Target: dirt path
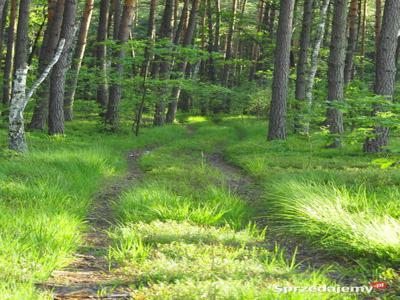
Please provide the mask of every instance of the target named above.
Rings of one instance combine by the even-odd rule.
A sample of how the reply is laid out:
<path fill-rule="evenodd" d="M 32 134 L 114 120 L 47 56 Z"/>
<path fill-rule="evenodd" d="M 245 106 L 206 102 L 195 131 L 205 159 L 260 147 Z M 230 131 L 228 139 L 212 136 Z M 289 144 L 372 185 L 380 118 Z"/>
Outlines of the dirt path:
<path fill-rule="evenodd" d="M 55 299 L 130 299 L 130 291 L 128 287 L 128 279 L 119 274 L 110 271 L 117 266 L 110 266 L 107 257 L 108 250 L 111 243 L 110 239 L 106 232 L 115 221 L 115 217 L 112 208 L 112 201 L 118 198 L 119 194 L 126 188 L 143 175 L 138 165 L 138 159 L 146 150 L 136 150 L 128 154 L 128 173 L 126 177 L 116 182 L 111 182 L 100 192 L 95 197 L 94 206 L 87 219 L 89 229 L 84 238 L 84 244 L 75 255 L 75 261 L 65 269 L 54 271 L 50 280 L 39 287 L 52 291 Z"/>
<path fill-rule="evenodd" d="M 332 257 L 323 252 L 319 251 L 313 249 L 312 245 L 305 244 L 303 240 L 297 239 L 293 237 L 275 233 L 272 225 L 268 218 L 268 214 L 266 210 L 267 202 L 263 200 L 265 192 L 262 186 L 240 168 L 227 162 L 223 157 L 222 153 L 224 148 L 222 145 L 218 145 L 214 154 L 206 155 L 209 164 L 223 173 L 226 179 L 227 183 L 229 189 L 252 206 L 258 212 L 255 217 L 255 221 L 260 228 L 268 228 L 266 245 L 272 252 L 276 244 L 285 249 L 287 259 L 290 261 L 295 252 L 296 258 L 296 262 L 299 262 L 299 270 L 305 270 L 308 268 L 318 269 L 322 267 L 337 264 L 349 268 L 353 267 L 352 262 L 348 261 L 344 258 L 336 257 Z M 342 283 L 350 284 L 353 279 L 343 278 L 338 272 L 331 272 L 327 275 L 332 279 Z M 197 131 L 191 124 L 186 126 L 189 135 L 193 136 Z M 242 139 L 246 136 L 239 132 L 239 138 Z"/>
<path fill-rule="evenodd" d="M 220 154 L 207 155 L 207 160 L 210 165 L 220 170 L 224 174 L 229 189 L 248 202 L 257 211 L 256 222 L 260 228 L 270 228 L 272 227 L 268 219 L 268 215 L 265 208 L 266 203 L 262 200 L 265 193 L 260 185 L 241 169 L 226 162 Z M 315 269 L 334 264 L 338 264 L 350 267 L 350 263 L 338 257 L 331 257 L 320 251 L 313 250 L 311 246 L 304 243 L 289 236 L 278 235 L 272 230 L 267 230 L 266 247 L 273 251 L 276 243 L 286 250 L 286 256 L 289 262 L 296 251 L 296 262 L 300 262 L 298 267 L 300 271 L 305 270 L 310 267 Z M 342 278 L 340 273 L 332 272 L 327 275 L 332 279 L 342 283 L 349 283 L 348 279 Z"/>

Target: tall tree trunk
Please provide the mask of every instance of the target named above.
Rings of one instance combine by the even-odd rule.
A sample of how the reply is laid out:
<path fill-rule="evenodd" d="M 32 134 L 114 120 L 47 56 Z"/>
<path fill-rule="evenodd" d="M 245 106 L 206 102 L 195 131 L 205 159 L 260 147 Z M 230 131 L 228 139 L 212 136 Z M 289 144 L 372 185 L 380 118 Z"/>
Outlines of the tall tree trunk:
<path fill-rule="evenodd" d="M 259 55 L 259 51 L 260 49 L 258 41 L 257 40 L 253 42 L 251 54 L 251 64 L 249 72 L 249 81 L 255 80 L 254 79 L 257 71 Z M 257 25 L 257 36 L 261 31 L 264 19 L 264 2 L 263 0 L 259 0 L 257 10 L 258 10 Z"/>
<path fill-rule="evenodd" d="M 3 47 L 4 33 L 6 25 L 7 19 L 8 9 L 8 5 L 9 1 L 7 0 L 0 0 L 0 61 L 2 61 L 3 53 Z"/>
<path fill-rule="evenodd" d="M 219 0 L 215 0 L 215 26 L 214 45 L 214 52 L 219 52 L 220 42 L 220 34 L 221 16 L 221 1 Z"/>
<path fill-rule="evenodd" d="M 295 0 L 287 0 L 281 2 L 280 9 L 279 22 L 277 36 L 277 43 L 275 51 L 275 62 L 272 89 L 272 95 L 270 112 L 268 134 L 268 140 L 282 139 L 286 139 L 286 113 L 287 107 L 288 85 L 290 62 L 290 53 L 292 33 L 292 28 Z"/>
<path fill-rule="evenodd" d="M 377 60 L 377 55 L 379 47 L 380 38 L 382 23 L 382 0 L 376 0 L 375 5 L 376 3 L 375 18 L 375 61 Z"/>
<path fill-rule="evenodd" d="M 103 107 L 106 107 L 108 100 L 107 67 L 106 55 L 107 51 L 105 41 L 107 40 L 109 15 L 110 0 L 101 0 L 100 5 L 100 10 L 96 41 L 98 43 L 96 47 L 96 54 L 97 66 L 100 72 L 100 82 L 97 87 L 97 96 L 96 98 L 99 105 Z"/>
<path fill-rule="evenodd" d="M 153 51 L 155 39 L 156 32 L 155 27 L 155 18 L 157 6 L 157 0 L 151 0 L 150 5 L 148 21 L 147 34 L 148 43 L 146 46 L 144 54 L 144 61 L 141 70 L 141 75 L 143 79 L 142 86 L 142 98 L 136 113 L 135 124 L 136 126 L 135 131 L 135 135 L 138 136 L 140 128 L 144 106 L 146 98 L 147 86 L 147 79 L 149 74 L 150 68 L 150 63 L 154 56 Z M 182 25 L 183 27 L 182 18 L 178 27 Z M 180 35 L 177 28 L 176 35 Z"/>
<path fill-rule="evenodd" d="M 113 65 L 116 74 L 117 80 L 113 82 L 110 87 L 109 94 L 109 101 L 107 107 L 106 117 L 105 121 L 110 127 L 113 130 L 117 129 L 119 125 L 119 119 L 118 108 L 121 98 L 121 92 L 122 94 L 121 86 L 119 82 L 119 78 L 123 75 L 123 59 L 125 55 L 125 50 L 123 46 L 127 41 L 129 37 L 130 29 L 133 19 L 134 11 L 136 0 L 124 0 L 124 4 L 122 16 L 119 22 L 118 20 L 119 28 L 117 38 L 118 45 L 119 47 L 114 55 L 117 60 Z"/>
<path fill-rule="evenodd" d="M 186 30 L 182 45 L 184 47 L 188 47 L 191 45 L 195 30 L 200 0 L 193 0 L 192 7 L 191 11 L 187 30 Z M 168 109 L 166 117 L 166 123 L 170 124 L 174 122 L 176 115 L 179 96 L 180 96 L 181 88 L 178 84 L 178 86 L 174 87 L 172 93 L 172 99 L 168 106 Z M 179 63 L 178 67 L 178 71 L 182 76 L 184 78 L 187 65 L 187 58 L 185 57 L 182 62 Z"/>
<path fill-rule="evenodd" d="M 14 85 L 12 93 L 12 100 L 10 105 L 9 124 L 9 148 L 16 151 L 23 152 L 27 150 L 27 146 L 25 138 L 24 121 L 23 113 L 26 105 L 25 99 L 26 97 L 26 84 L 28 69 L 27 61 L 28 51 L 29 11 L 31 0 L 21 0 L 19 10 L 17 34 L 16 38 L 15 69 L 15 74 Z M 13 7 L 15 11 L 15 2 Z"/>
<path fill-rule="evenodd" d="M 172 42 L 172 26 L 173 4 L 174 4 L 173 0 L 166 0 L 165 5 L 164 11 L 161 24 L 159 38 L 167 40 Z M 165 98 L 167 94 L 167 90 L 166 85 L 160 89 L 160 98 L 156 104 L 154 118 L 153 122 L 155 126 L 163 126 L 165 121 L 164 119 L 165 107 Z M 161 61 L 159 65 L 159 70 L 158 74 L 160 80 L 167 80 L 169 76 L 170 66 L 170 59 L 167 57 L 161 57 Z"/>
<path fill-rule="evenodd" d="M 174 39 L 174 44 L 178 45 L 180 41 L 183 36 L 183 35 L 187 28 L 189 13 L 189 0 L 185 0 L 184 3 L 181 14 L 179 22 L 175 32 Z"/>
<path fill-rule="evenodd" d="M 68 66 L 68 57 L 73 41 L 76 13 L 76 0 L 65 0 L 65 3 L 62 26 L 61 25 L 60 39 L 65 39 L 65 45 L 59 60 L 52 70 L 50 77 L 50 91 L 49 106 L 48 133 L 51 135 L 64 134 L 64 109 L 65 77 Z"/>
<path fill-rule="evenodd" d="M 212 1 L 210 0 L 206 0 L 207 9 L 207 13 L 208 35 L 208 46 L 207 48 L 209 57 L 208 62 L 208 80 L 213 83 L 216 83 L 216 72 L 214 60 L 213 56 L 214 46 L 214 41 L 215 41 L 213 29 L 213 20 Z"/>
<path fill-rule="evenodd" d="M 113 10 L 113 38 L 114 40 L 118 40 L 118 35 L 120 26 L 121 18 L 121 11 L 122 7 L 121 0 L 112 0 Z"/>
<path fill-rule="evenodd" d="M 399 65 L 400 53 L 400 35 L 399 35 L 397 43 L 396 56 L 396 63 L 397 67 Z"/>
<path fill-rule="evenodd" d="M 309 126 L 311 110 L 313 99 L 313 89 L 315 80 L 316 72 L 317 74 L 320 52 L 324 39 L 325 29 L 327 18 L 328 9 L 329 9 L 330 0 L 323 0 L 323 2 L 321 5 L 319 16 L 320 17 L 315 36 L 315 41 L 312 48 L 311 60 L 310 64 L 310 68 L 307 75 L 306 86 L 306 92 L 307 114 L 307 118 L 305 121 L 303 132 L 308 133 L 309 131 Z"/>
<path fill-rule="evenodd" d="M 330 36 L 332 22 L 332 18 L 333 12 L 332 13 L 333 4 L 335 0 L 330 0 L 329 6 L 328 7 L 326 24 L 325 29 L 323 46 L 325 47 L 329 47 L 330 45 Z"/>
<path fill-rule="evenodd" d="M 3 83 L 3 96 L 2 100 L 5 105 L 9 105 L 10 103 L 11 92 L 12 88 L 13 66 L 15 47 L 15 35 L 17 15 L 17 0 L 11 0 L 10 9 L 9 24 L 7 36 L 7 52 L 5 62 L 4 76 Z"/>
<path fill-rule="evenodd" d="M 328 98 L 327 123 L 330 133 L 336 135 L 335 140 L 330 147 L 338 147 L 341 145 L 339 136 L 344 132 L 343 121 L 343 113 L 338 108 L 334 107 L 334 103 L 341 102 L 344 100 L 344 68 L 346 52 L 346 26 L 348 11 L 347 0 L 335 0 L 331 41 L 328 71 Z"/>
<path fill-rule="evenodd" d="M 396 0 L 386 0 L 385 5 L 382 27 L 378 51 L 377 56 L 376 69 L 375 84 L 374 88 L 375 94 L 382 96 L 388 100 L 392 99 L 395 86 L 396 70 L 396 49 L 399 31 L 400 29 L 400 1 Z M 372 153 L 383 151 L 383 147 L 387 146 L 389 138 L 389 129 L 377 124 L 374 130 L 375 137 L 371 138 L 368 138 L 364 144 L 364 151 Z M 376 106 L 373 111 L 373 115 L 376 115 L 380 110 L 379 106 Z"/>
<path fill-rule="evenodd" d="M 179 4 L 179 0 L 175 0 L 174 4 L 173 21 L 173 29 L 174 35 L 176 31 L 178 26 L 178 18 Z"/>
<path fill-rule="evenodd" d="M 236 21 L 237 5 L 237 0 L 232 0 L 231 17 L 228 31 L 226 40 L 225 61 L 222 77 L 222 83 L 223 85 L 228 86 L 230 73 L 231 69 L 231 63 L 230 61 L 233 57 L 233 39 Z"/>
<path fill-rule="evenodd" d="M 354 70 L 354 54 L 356 50 L 357 45 L 358 29 L 358 14 L 359 0 L 351 0 L 349 20 L 349 35 L 347 51 L 345 63 L 344 80 L 346 86 L 353 78 Z"/>
<path fill-rule="evenodd" d="M 83 13 L 79 31 L 77 43 L 74 54 L 72 64 L 71 71 L 71 75 L 67 81 L 67 88 L 65 97 L 64 102 L 64 116 L 66 121 L 72 120 L 73 116 L 73 106 L 78 79 L 79 74 L 81 66 L 85 51 L 87 38 L 88 33 L 94 4 L 94 0 L 86 0 L 85 8 Z"/>
<path fill-rule="evenodd" d="M 364 78 L 365 61 L 365 51 L 366 37 L 367 17 L 367 1 L 369 0 L 360 0 L 363 1 L 363 14 L 361 24 L 361 44 L 360 55 L 361 59 L 360 66 L 360 77 L 363 78 Z"/>
<path fill-rule="evenodd" d="M 52 59 L 55 53 L 59 39 L 64 12 L 65 0 L 59 0 L 55 2 L 50 0 L 49 5 L 48 22 L 44 36 L 39 58 L 38 74 L 42 73 L 43 71 Z M 46 122 L 48 118 L 49 96 L 50 83 L 47 79 L 42 86 L 44 87 L 39 90 L 36 104 L 31 121 L 29 125 L 30 129 L 44 130 Z"/>
<path fill-rule="evenodd" d="M 303 17 L 302 28 L 300 40 L 300 50 L 297 68 L 296 88 L 295 95 L 296 100 L 300 102 L 296 104 L 297 108 L 298 113 L 301 107 L 301 103 L 303 103 L 306 97 L 306 75 L 308 67 L 308 49 L 310 46 L 311 32 L 313 13 L 313 0 L 305 0 L 304 2 Z M 297 132 L 300 128 L 299 120 L 300 119 L 296 118 L 295 123 L 295 132 Z"/>

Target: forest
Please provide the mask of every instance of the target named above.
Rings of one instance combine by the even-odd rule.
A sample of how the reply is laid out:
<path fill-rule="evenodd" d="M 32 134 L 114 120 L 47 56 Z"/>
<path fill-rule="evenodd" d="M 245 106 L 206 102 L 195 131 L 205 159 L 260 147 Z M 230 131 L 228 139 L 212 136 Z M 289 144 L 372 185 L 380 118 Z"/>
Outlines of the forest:
<path fill-rule="evenodd" d="M 84 299 L 241 300 L 400 299 L 400 71 L 400 0 L 31 0 L 0 0 L 0 299 L 24 300 L 37 299 Z"/>

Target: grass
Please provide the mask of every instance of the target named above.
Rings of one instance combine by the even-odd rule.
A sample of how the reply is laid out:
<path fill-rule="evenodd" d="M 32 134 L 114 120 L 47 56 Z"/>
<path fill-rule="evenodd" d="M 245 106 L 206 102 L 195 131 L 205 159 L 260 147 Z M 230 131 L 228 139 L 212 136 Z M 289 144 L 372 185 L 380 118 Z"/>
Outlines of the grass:
<path fill-rule="evenodd" d="M 147 145 L 161 143 L 178 136 L 184 131 L 177 127 L 166 130 L 154 129 L 151 136 L 146 134 L 136 140 L 126 129 L 114 134 L 99 131 L 95 119 L 81 120 L 78 113 L 78 119 L 67 125 L 68 136 L 51 138 L 43 133 L 28 133 L 29 153 L 17 155 L 2 149 L 0 156 L 0 299 L 26 299 L 51 298 L 35 289 L 35 284 L 46 280 L 53 270 L 62 268 L 71 261 L 72 255 L 82 242 L 81 238 L 86 226 L 84 220 L 91 206 L 93 195 L 103 183 L 115 180 L 126 172 L 125 156 L 127 151 Z M 0 131 L 1 148 L 6 149 L 6 132 L 4 124 Z"/>
<path fill-rule="evenodd" d="M 195 133 L 188 132 L 185 138 L 175 139 L 169 143 L 153 150 L 141 158 L 140 165 L 146 172 L 144 178 L 124 193 L 114 205 L 120 224 L 109 232 L 114 244 L 109 251 L 110 265 L 120 264 L 119 271 L 133 280 L 131 285 L 136 299 L 304 299 L 302 295 L 294 293 L 280 294 L 274 290 L 274 285 L 291 286 L 301 286 L 334 284 L 326 275 L 327 270 L 299 270 L 295 253 L 286 254 L 284 249 L 277 246 L 272 248 L 265 243 L 265 236 L 269 232 L 256 227 L 253 223 L 253 218 L 256 214 L 255 209 L 238 196 L 230 191 L 226 175 L 210 164 L 209 157 L 211 153 L 220 151 L 232 143 L 237 142 L 241 135 L 233 126 L 223 124 L 216 126 L 202 119 L 188 119 Z M 307 294 L 307 299 L 335 299 L 335 294 Z M 342 295 L 340 299 L 348 298 Z"/>
<path fill-rule="evenodd" d="M 322 136 L 291 137 L 285 142 L 265 142 L 265 122 L 248 118 L 223 117 L 210 120 L 200 117 L 182 117 L 182 121 L 190 125 L 190 131 L 182 126 L 145 129 L 139 138 L 134 138 L 128 129 L 129 123 L 124 120 L 120 132 L 112 133 L 100 130 L 95 115 L 87 118 L 88 110 L 77 101 L 77 119 L 67 125 L 67 136 L 51 138 L 42 133 L 28 133 L 30 153 L 17 155 L 4 149 L 0 154 L 0 299 L 50 299 L 51 295 L 46 294 L 35 288 L 35 284 L 45 281 L 53 270 L 62 268 L 70 262 L 73 254 L 82 243 L 82 236 L 86 229 L 85 218 L 91 207 L 94 193 L 105 184 L 111 184 L 126 172 L 125 156 L 127 151 L 139 148 L 151 149 L 140 159 L 140 166 L 145 172 L 145 177 L 123 193 L 113 204 L 119 223 L 109 231 L 113 244 L 107 253 L 111 268 L 117 263 L 130 280 L 136 299 L 354 299 L 358 296 L 330 293 L 278 293 L 275 287 L 317 286 L 338 284 L 330 276 L 331 272 L 340 273 L 358 286 L 383 279 L 392 286 L 385 294 L 374 292 L 382 298 L 391 299 L 398 293 L 399 275 L 396 267 L 399 261 L 400 172 L 394 168 L 382 169 L 372 162 L 378 157 L 363 154 L 355 145 L 346 145 L 342 150 L 324 149 L 325 140 Z M 265 242 L 271 231 L 289 238 L 298 238 L 331 258 L 344 257 L 357 265 L 349 271 L 333 264 L 317 270 L 299 265 L 295 253 Z M 210 154 L 220 152 L 227 160 L 243 169 L 262 187 L 263 199 L 250 204 L 230 190 L 227 175 L 210 163 Z M 265 215 L 269 221 L 268 230 L 254 226 L 254 220 Z M 6 148 L 6 131 L 3 124 L 0 131 L 0 143 Z M 398 161 L 398 154 L 394 153 L 383 156 Z"/>
<path fill-rule="evenodd" d="M 238 128 L 243 139 L 228 146 L 225 150 L 225 155 L 232 163 L 241 167 L 264 185 L 264 212 L 270 220 L 271 229 L 283 236 L 291 235 L 307 241 L 313 249 L 318 249 L 331 257 L 345 257 L 359 265 L 353 273 L 343 272 L 349 278 L 358 278 L 364 283 L 379 280 L 392 281 L 392 289 L 387 293 L 398 293 L 399 276 L 395 266 L 399 263 L 400 245 L 400 222 L 399 218 L 400 206 L 398 199 L 400 194 L 400 172 L 395 168 L 382 169 L 374 163 L 376 156 L 363 154 L 359 145 L 346 144 L 342 149 L 324 149 L 325 139 L 320 136 L 314 136 L 310 138 L 290 136 L 287 141 L 261 142 L 265 134 L 265 124 L 249 119 L 244 121 L 227 121 L 223 124 Z M 382 158 L 399 161 L 399 153 L 394 152 L 381 154 Z M 399 142 L 395 137 L 392 142 L 394 150 Z"/>

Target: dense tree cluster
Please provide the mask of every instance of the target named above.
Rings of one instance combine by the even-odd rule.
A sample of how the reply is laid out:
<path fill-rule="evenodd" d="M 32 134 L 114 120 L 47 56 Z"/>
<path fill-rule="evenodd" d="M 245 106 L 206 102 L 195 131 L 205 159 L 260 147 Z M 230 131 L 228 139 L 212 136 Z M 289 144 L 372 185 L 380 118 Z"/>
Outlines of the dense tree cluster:
<path fill-rule="evenodd" d="M 388 145 L 390 129 L 398 127 L 397 106 L 394 98 L 396 83 L 396 62 L 399 56 L 400 0 L 289 0 L 285 1 L 269 0 L 152 0 L 140 2 L 136 0 L 88 0 L 80 2 L 73 0 L 0 0 L 0 58 L 2 62 L 3 84 L 2 94 L 3 114 L 9 117 L 10 149 L 26 151 L 24 111 L 29 111 L 28 130 L 47 130 L 50 135 L 65 134 L 65 121 L 73 120 L 74 99 L 95 100 L 102 110 L 100 116 L 106 129 L 117 130 L 120 124 L 120 114 L 130 114 L 137 135 L 146 116 L 152 116 L 154 126 L 174 123 L 178 111 L 207 114 L 227 113 L 269 115 L 268 140 L 286 139 L 288 132 L 307 135 L 315 129 L 325 128 L 329 133 L 329 147 L 340 147 L 347 135 L 364 140 L 364 151 L 369 152 L 380 152 Z M 32 85 L 36 91 L 32 105 L 26 105 L 32 94 L 27 86 Z"/>

